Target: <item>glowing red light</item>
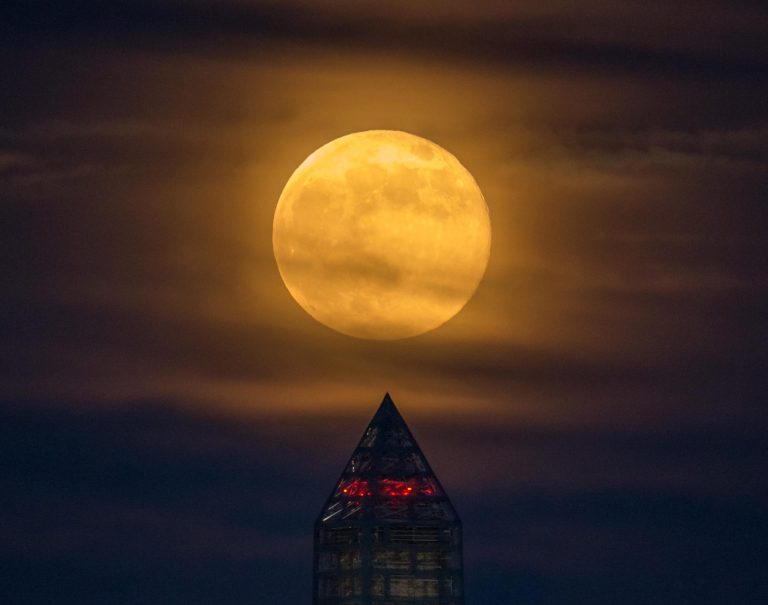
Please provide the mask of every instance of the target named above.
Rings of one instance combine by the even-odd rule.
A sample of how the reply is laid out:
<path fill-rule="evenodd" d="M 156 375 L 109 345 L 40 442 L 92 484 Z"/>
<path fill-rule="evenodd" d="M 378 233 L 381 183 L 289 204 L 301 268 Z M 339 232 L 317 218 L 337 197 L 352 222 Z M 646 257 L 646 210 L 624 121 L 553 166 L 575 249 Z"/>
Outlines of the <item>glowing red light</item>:
<path fill-rule="evenodd" d="M 407 496 L 411 493 L 408 488 L 410 487 L 409 482 L 405 481 L 389 479 L 381 479 L 379 482 L 379 493 L 390 497 Z"/>
<path fill-rule="evenodd" d="M 403 480 L 385 478 L 377 480 L 375 491 L 377 495 L 390 498 L 399 498 L 420 495 L 433 496 L 436 492 L 434 485 L 429 478 L 416 478 Z M 341 481 L 338 487 L 339 492 L 349 498 L 360 498 L 373 496 L 374 492 L 368 480 L 364 479 L 350 479 Z"/>
<path fill-rule="evenodd" d="M 341 492 L 345 495 L 351 497 L 365 497 L 372 496 L 372 492 L 370 488 L 367 480 L 352 479 L 348 481 L 342 481 L 339 485 Z"/>
<path fill-rule="evenodd" d="M 433 495 L 434 491 L 431 486 L 428 479 L 412 479 L 406 480 L 383 479 L 379 481 L 378 494 L 391 497 L 408 497 L 418 494 L 429 495 Z"/>

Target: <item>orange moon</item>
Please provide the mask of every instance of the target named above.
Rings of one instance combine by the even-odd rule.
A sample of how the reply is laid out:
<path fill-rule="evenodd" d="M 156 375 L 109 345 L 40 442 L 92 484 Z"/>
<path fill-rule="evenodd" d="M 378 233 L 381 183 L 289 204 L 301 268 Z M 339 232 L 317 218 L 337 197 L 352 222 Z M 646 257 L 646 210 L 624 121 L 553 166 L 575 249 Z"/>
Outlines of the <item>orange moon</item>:
<path fill-rule="evenodd" d="M 357 338 L 385 340 L 412 337 L 433 330 L 455 316 L 472 297 L 486 269 L 490 253 L 491 227 L 487 204 L 474 178 L 452 154 L 429 140 L 401 131 L 373 130 L 345 135 L 317 149 L 299 165 L 287 182 L 278 201 L 273 224 L 273 248 L 280 274 L 292 297 L 310 315 L 327 327 Z"/>

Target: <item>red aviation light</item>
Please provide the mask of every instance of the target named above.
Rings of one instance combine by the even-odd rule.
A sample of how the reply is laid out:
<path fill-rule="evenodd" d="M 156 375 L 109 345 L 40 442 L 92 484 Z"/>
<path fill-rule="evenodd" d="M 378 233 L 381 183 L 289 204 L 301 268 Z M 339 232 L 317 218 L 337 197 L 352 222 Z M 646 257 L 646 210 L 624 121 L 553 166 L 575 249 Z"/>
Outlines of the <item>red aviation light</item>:
<path fill-rule="evenodd" d="M 407 481 L 388 479 L 381 479 L 378 488 L 379 495 L 391 497 L 407 497 L 415 494 L 414 480 Z"/>
<path fill-rule="evenodd" d="M 367 480 L 362 480 L 354 479 L 349 481 L 342 481 L 339 486 L 341 493 L 349 497 L 367 497 L 372 495 L 372 491 L 371 491 Z"/>
<path fill-rule="evenodd" d="M 427 496 L 434 496 L 437 492 L 434 484 L 429 478 L 419 478 L 404 480 L 383 478 L 376 481 L 376 494 L 381 497 L 394 498 L 404 498 L 418 495 Z M 372 497 L 374 493 L 368 480 L 362 479 L 350 479 L 339 482 L 337 493 L 348 498 Z"/>

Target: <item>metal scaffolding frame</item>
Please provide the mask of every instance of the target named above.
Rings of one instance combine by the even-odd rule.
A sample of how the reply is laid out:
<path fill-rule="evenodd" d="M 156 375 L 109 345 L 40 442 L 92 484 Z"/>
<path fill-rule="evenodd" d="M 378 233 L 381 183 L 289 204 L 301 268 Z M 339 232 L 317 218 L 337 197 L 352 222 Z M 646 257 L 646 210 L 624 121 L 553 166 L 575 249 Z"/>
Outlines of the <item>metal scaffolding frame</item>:
<path fill-rule="evenodd" d="M 463 605 L 462 525 L 457 513 L 391 398 L 386 394 L 314 524 L 313 605 Z"/>

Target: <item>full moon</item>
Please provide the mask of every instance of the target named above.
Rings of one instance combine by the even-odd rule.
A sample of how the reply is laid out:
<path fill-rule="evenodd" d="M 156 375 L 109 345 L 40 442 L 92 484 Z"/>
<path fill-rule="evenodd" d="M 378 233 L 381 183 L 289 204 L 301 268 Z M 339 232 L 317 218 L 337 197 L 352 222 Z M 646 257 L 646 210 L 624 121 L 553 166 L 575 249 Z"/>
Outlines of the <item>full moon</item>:
<path fill-rule="evenodd" d="M 433 330 L 455 316 L 472 297 L 484 273 L 490 253 L 491 229 L 487 204 L 474 178 L 452 154 L 429 140 L 401 131 L 374 130 L 349 134 L 325 144 L 306 158 L 290 177 L 279 198 L 273 221 L 273 248 L 280 274 L 291 295 L 306 312 L 327 327 L 357 338 L 385 340 L 412 337 Z"/>

